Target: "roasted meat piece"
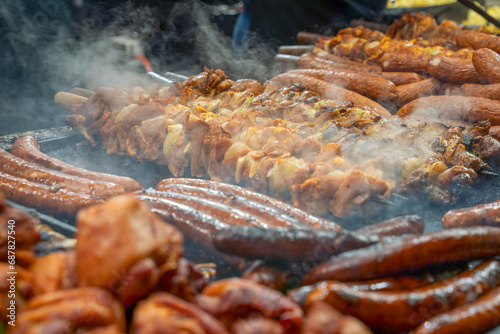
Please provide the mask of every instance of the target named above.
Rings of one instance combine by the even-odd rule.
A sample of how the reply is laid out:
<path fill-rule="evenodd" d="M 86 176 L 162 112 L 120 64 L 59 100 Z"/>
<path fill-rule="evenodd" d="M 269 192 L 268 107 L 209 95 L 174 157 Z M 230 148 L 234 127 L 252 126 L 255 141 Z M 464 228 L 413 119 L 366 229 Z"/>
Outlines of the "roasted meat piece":
<path fill-rule="evenodd" d="M 224 334 L 228 333 L 223 324 L 218 320 L 197 306 L 186 302 L 168 293 L 159 292 L 152 295 L 139 303 L 134 312 L 132 323 L 132 329 L 134 334 L 175 334 L 182 333 L 205 334 Z"/>
<path fill-rule="evenodd" d="M 29 271 L 17 265 L 13 271 L 12 266 L 5 262 L 0 262 L 0 321 L 5 322 L 15 321 L 17 313 L 23 309 L 24 309 L 27 299 L 32 297 L 33 293 L 33 288 L 32 281 L 33 277 Z M 10 274 L 15 271 L 18 274 Z M 13 300 L 16 304 L 11 304 Z"/>
<path fill-rule="evenodd" d="M 78 285 L 76 273 L 75 253 L 72 251 L 68 252 L 58 251 L 35 259 L 29 268 L 29 270 L 33 277 L 33 294 L 36 296 L 56 291 L 74 288 Z"/>
<path fill-rule="evenodd" d="M 176 268 L 178 260 L 182 253 L 182 235 L 178 230 L 164 222 L 154 214 L 150 210 L 144 203 L 132 196 L 125 195 L 115 197 L 103 204 L 94 206 L 80 211 L 77 217 L 77 224 L 76 267 L 79 285 L 83 287 L 96 287 L 107 289 L 117 296 L 127 307 L 149 294 L 154 288 L 163 274 Z"/>
<path fill-rule="evenodd" d="M 27 267 L 34 259 L 34 248 L 36 244 L 40 239 L 40 235 L 37 229 L 37 225 L 41 225 L 39 219 L 31 216 L 25 212 L 5 204 L 5 198 L 0 191 L 0 261 L 7 262 L 13 259 L 12 252 L 15 251 L 15 264 Z"/>
<path fill-rule="evenodd" d="M 17 314 L 16 326 L 11 328 L 10 333 L 14 334 L 29 333 L 34 333 L 38 334 L 47 333 L 57 334 L 96 333 L 106 333 L 111 334 L 124 333 L 125 329 L 125 317 L 123 307 L 108 291 L 101 289 L 91 287 L 51 292 L 34 298 L 29 301 L 23 311 Z"/>
<path fill-rule="evenodd" d="M 198 295 L 195 299 L 196 304 L 220 320 L 230 329 L 238 319 L 245 319 L 259 315 L 280 323 L 284 333 L 299 333 L 302 326 L 303 314 L 301 308 L 297 304 L 280 293 L 272 289 L 249 280 L 236 278 L 230 278 L 217 281 L 209 285 L 204 289 L 202 294 Z"/>

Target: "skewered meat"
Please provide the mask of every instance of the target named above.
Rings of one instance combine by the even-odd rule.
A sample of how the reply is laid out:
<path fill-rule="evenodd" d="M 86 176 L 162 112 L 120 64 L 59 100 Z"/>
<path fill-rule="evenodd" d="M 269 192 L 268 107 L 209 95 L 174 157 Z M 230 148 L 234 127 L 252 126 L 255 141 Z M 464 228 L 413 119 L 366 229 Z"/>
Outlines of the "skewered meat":
<path fill-rule="evenodd" d="M 188 303 L 170 294 L 160 292 L 152 295 L 139 303 L 134 312 L 132 324 L 133 332 L 137 334 L 143 334 L 164 333 L 166 334 L 189 333 L 223 334 L 228 333 L 223 324 L 216 319 L 211 315 L 193 304 Z"/>
<path fill-rule="evenodd" d="M 244 186 L 286 201 L 319 216 L 326 215 L 329 211 L 339 217 L 348 216 L 358 209 L 368 215 L 373 209 L 372 200 L 387 200 L 393 191 L 408 191 L 424 194 L 439 202 L 453 202 L 455 195 L 445 182 L 436 185 L 436 179 L 439 174 L 458 164 L 467 167 L 488 168 L 479 157 L 470 156 L 472 146 L 460 147 L 453 159 L 445 159 L 441 152 L 451 145 L 450 152 L 456 152 L 455 142 L 441 140 L 447 128 L 433 123 L 386 120 L 375 112 L 357 107 L 341 98 L 330 100 L 320 98 L 321 92 L 315 92 L 296 80 L 300 75 L 281 75 L 266 83 L 264 92 L 258 87 L 250 91 L 240 91 L 245 85 L 232 82 L 219 71 L 207 71 L 182 83 L 134 98 L 133 91 L 122 91 L 123 100 L 106 103 L 110 96 L 92 97 L 85 104 L 74 108 L 81 120 L 81 130 L 100 129 L 92 134 L 91 141 L 101 139 L 109 153 L 125 152 L 139 160 L 148 160 L 167 165 L 174 176 L 182 176 L 191 165 L 191 175 Z M 127 125 L 128 133 L 115 127 L 116 115 L 125 115 L 117 124 L 130 113 L 134 114 L 134 121 Z M 134 112 L 135 105 L 148 105 L 162 115 L 151 118 Z M 432 164 L 432 178 L 423 172 L 403 182 L 418 167 L 425 169 Z M 86 110 L 90 113 L 91 125 L 84 127 Z M 308 83 L 321 81 L 310 77 L 304 77 Z M 103 120 L 108 110 L 112 115 Z M 326 89 L 329 83 L 318 85 Z M 113 91 L 114 99 L 118 93 Z"/>
<path fill-rule="evenodd" d="M 76 274 L 76 265 L 74 252 L 65 252 L 59 251 L 37 258 L 28 269 L 33 276 L 33 295 L 36 296 L 61 290 L 76 288 L 78 284 Z M 50 267 L 50 271 L 46 269 Z"/>
<path fill-rule="evenodd" d="M 86 287 L 90 286 L 107 289 L 116 295 L 125 306 L 129 306 L 149 294 L 154 288 L 162 275 L 168 271 L 176 268 L 178 260 L 182 253 L 182 235 L 173 227 L 166 224 L 150 211 L 146 205 L 131 195 L 116 196 L 103 204 L 94 206 L 80 211 L 77 216 L 77 224 L 76 267 L 79 286 Z M 117 254 L 116 249 L 122 249 Z M 128 245 L 124 249 L 122 245 Z M 117 229 L 121 232 L 116 234 Z"/>
<path fill-rule="evenodd" d="M 164 291 L 189 302 L 193 301 L 195 296 L 200 293 L 207 284 L 207 281 L 203 273 L 198 269 L 195 266 L 192 262 L 183 258 L 180 258 L 176 268 L 168 271 L 160 277 L 159 282 L 156 288 L 160 291 Z"/>
<path fill-rule="evenodd" d="M 11 328 L 10 333 L 77 333 L 80 331 L 89 331 L 101 329 L 106 329 L 109 334 L 113 333 L 115 334 L 124 333 L 125 329 L 125 317 L 123 307 L 108 291 L 96 288 L 87 287 L 75 289 L 57 291 L 45 294 L 34 298 L 29 301 L 23 311 L 17 314 L 16 326 Z"/>

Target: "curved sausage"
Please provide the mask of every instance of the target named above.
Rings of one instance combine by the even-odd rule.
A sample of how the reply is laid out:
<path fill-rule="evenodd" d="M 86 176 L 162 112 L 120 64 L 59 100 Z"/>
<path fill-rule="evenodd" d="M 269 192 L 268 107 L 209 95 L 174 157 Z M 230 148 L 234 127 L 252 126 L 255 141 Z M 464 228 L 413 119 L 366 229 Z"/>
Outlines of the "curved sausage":
<path fill-rule="evenodd" d="M 386 118 L 390 119 L 392 118 L 392 114 L 379 104 L 372 100 L 357 93 L 340 87 L 322 80 L 302 75 L 295 74 L 283 73 L 272 78 L 270 82 L 277 82 L 282 85 L 289 86 L 298 83 L 304 85 L 307 89 L 315 92 L 319 94 L 321 98 L 337 100 L 343 103 L 348 103 L 352 102 L 356 106 L 370 110 L 371 110 Z"/>
<path fill-rule="evenodd" d="M 473 52 L 472 60 L 474 67 L 481 76 L 486 80 L 491 83 L 500 83 L 500 74 L 497 72 L 500 67 L 500 54 L 490 49 L 486 48 L 482 48 Z"/>
<path fill-rule="evenodd" d="M 500 125 L 500 101 L 492 100 L 479 97 L 447 96 L 430 96 L 417 99 L 405 105 L 398 110 L 396 115 L 402 117 L 406 117 L 410 115 L 431 117 L 455 120 L 463 120 L 473 122 L 486 120 L 490 120 L 492 125 Z"/>
<path fill-rule="evenodd" d="M 44 167 L 67 174 L 98 181 L 114 183 L 122 186 L 125 191 L 130 192 L 140 190 L 142 189 L 141 185 L 136 181 L 130 178 L 111 174 L 95 172 L 73 166 L 45 154 L 40 151 L 40 147 L 36 139 L 30 136 L 24 136 L 17 139 L 14 144 L 11 151 L 13 155 L 17 156 L 31 162 L 36 163 Z"/>
<path fill-rule="evenodd" d="M 356 230 L 357 233 L 370 235 L 383 236 L 398 236 L 412 234 L 418 235 L 423 233 L 425 226 L 425 222 L 420 216 L 416 215 L 407 215 L 393 218 L 385 221 L 373 224 Z"/>
<path fill-rule="evenodd" d="M 291 70 L 286 73 L 297 74 L 309 76 L 326 81 L 326 82 L 333 83 L 374 99 L 387 100 L 392 100 L 396 98 L 396 87 L 394 83 L 380 77 L 367 75 L 367 74 L 354 71 L 342 70 L 329 70 L 307 69 L 302 69 L 298 70 Z"/>
<path fill-rule="evenodd" d="M 120 186 L 112 183 L 104 182 L 98 182 L 69 175 L 59 172 L 50 170 L 33 163 L 25 161 L 21 158 L 15 156 L 4 150 L 0 149 L 0 171 L 18 177 L 37 183 L 44 184 L 51 187 L 61 188 L 71 192 L 98 196 L 101 197 L 109 197 L 124 193 L 124 189 Z"/>
<path fill-rule="evenodd" d="M 310 293 L 306 301 L 306 307 L 318 301 L 324 301 L 344 314 L 356 317 L 362 321 L 375 331 L 387 333 L 398 333 L 410 330 L 426 320 L 440 313 L 453 309 L 479 297 L 500 285 L 500 261 L 488 261 L 481 265 L 452 278 L 434 284 L 408 291 L 359 291 L 354 287 L 344 283 L 332 281 L 321 282 Z"/>
<path fill-rule="evenodd" d="M 448 211 L 442 218 L 442 225 L 444 229 L 474 226 L 489 226 L 500 227 L 500 201 L 495 201 L 491 203 L 482 204 L 471 207 L 452 210 Z"/>
<path fill-rule="evenodd" d="M 500 325 L 500 288 L 497 288 L 475 301 L 436 316 L 422 324 L 413 331 L 412 334 L 449 334 L 460 333 L 477 334 L 484 333 Z"/>
<path fill-rule="evenodd" d="M 213 190 L 226 193 L 226 196 L 241 196 L 251 201 L 261 203 L 274 208 L 296 218 L 317 229 L 339 230 L 341 229 L 340 225 L 326 219 L 316 217 L 287 203 L 278 200 L 263 194 L 252 191 L 235 185 L 202 179 L 176 178 L 169 178 L 160 181 L 156 187 L 156 190 L 162 191 L 166 190 L 167 192 L 174 185 L 184 185 Z"/>
<path fill-rule="evenodd" d="M 478 49 L 483 48 L 487 48 L 492 50 L 496 52 L 500 52 L 500 39 L 497 35 L 488 34 L 473 30 L 465 29 L 460 30 L 456 37 L 456 41 L 459 47 L 466 48 Z"/>
<path fill-rule="evenodd" d="M 356 280 L 366 280 L 395 275 L 410 271 L 415 271 L 428 266 L 453 262 L 482 258 L 486 258 L 500 254 L 500 229 L 489 227 L 473 227 L 471 228 L 459 228 L 430 233 L 419 236 L 396 240 L 390 243 L 385 243 L 346 253 L 333 257 L 317 266 L 307 274 L 303 281 L 305 285 L 324 280 L 351 281 Z"/>
<path fill-rule="evenodd" d="M 0 173 L 0 190 L 5 194 L 8 199 L 26 206 L 34 208 L 42 212 L 52 214 L 59 216 L 74 216 L 78 210 L 84 207 L 100 203 L 103 201 L 101 198 L 89 195 L 72 193 L 61 189 L 53 192 L 49 186 L 36 183 L 1 172 Z"/>

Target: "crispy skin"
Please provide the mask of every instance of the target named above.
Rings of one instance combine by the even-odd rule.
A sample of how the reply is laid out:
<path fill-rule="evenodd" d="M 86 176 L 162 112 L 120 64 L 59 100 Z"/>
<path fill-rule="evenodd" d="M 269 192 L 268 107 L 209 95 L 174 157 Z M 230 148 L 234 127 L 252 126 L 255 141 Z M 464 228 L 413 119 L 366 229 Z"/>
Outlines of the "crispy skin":
<path fill-rule="evenodd" d="M 484 82 L 484 79 L 476 69 L 471 59 L 466 59 L 455 57 L 450 57 L 443 55 L 438 55 L 429 61 L 428 70 L 429 74 L 433 77 L 440 80 L 449 82 L 462 84 L 465 83 L 479 83 Z"/>
<path fill-rule="evenodd" d="M 317 92 L 321 98 L 337 100 L 342 103 L 352 102 L 357 106 L 371 110 L 376 112 L 382 116 L 389 119 L 392 118 L 391 113 L 374 101 L 359 94 L 342 88 L 333 84 L 326 82 L 322 80 L 302 75 L 284 73 L 272 78 L 271 81 L 277 82 L 282 85 L 289 86 L 295 83 L 299 83 L 305 86 L 309 90 Z"/>
<path fill-rule="evenodd" d="M 182 253 L 182 235 L 178 230 L 162 221 L 143 203 L 131 195 L 124 195 L 112 198 L 103 204 L 94 206 L 79 212 L 76 220 L 77 224 L 76 268 L 80 286 L 93 286 L 107 289 L 116 294 L 124 305 L 129 306 L 150 293 L 156 285 L 161 275 L 167 271 L 176 268 L 178 260 Z M 119 234 L 114 233 L 117 229 L 121 230 Z"/>
<path fill-rule="evenodd" d="M 424 323 L 411 332 L 414 334 L 435 334 L 470 333 L 484 333 L 500 325 L 500 288 L 495 289 L 475 301 L 456 308 L 450 311 L 440 314 Z"/>
<path fill-rule="evenodd" d="M 463 120 L 471 122 L 490 120 L 492 125 L 500 125 L 500 101 L 487 99 L 479 97 L 445 96 L 431 96 L 417 99 L 405 105 L 399 109 L 396 115 L 402 117 L 407 117 L 408 115 L 433 117 L 454 120 Z"/>
<path fill-rule="evenodd" d="M 412 290 L 406 291 L 360 291 L 355 288 L 344 283 L 333 281 L 328 281 L 318 284 L 310 293 L 306 302 L 306 307 L 318 301 L 324 301 L 344 314 L 350 315 L 358 318 L 374 330 L 386 333 L 398 333 L 408 331 L 441 312 L 445 312 L 474 300 L 500 285 L 500 261 L 488 261 L 479 266 L 449 279 Z"/>
<path fill-rule="evenodd" d="M 380 72 L 381 70 L 379 66 L 375 65 L 370 65 L 359 62 L 353 61 L 346 58 L 337 56 L 320 49 L 316 47 L 312 50 L 312 54 L 317 58 L 321 58 L 335 63 L 341 64 L 345 64 L 350 66 L 353 68 L 361 68 L 361 71 L 366 72 Z"/>
<path fill-rule="evenodd" d="M 139 183 L 131 178 L 109 174 L 89 171 L 85 169 L 79 168 L 56 159 L 45 154 L 40 151 L 40 147 L 36 139 L 30 136 L 23 136 L 16 140 L 11 150 L 12 154 L 26 160 L 40 165 L 46 168 L 67 174 L 98 181 L 103 181 L 117 184 L 122 186 L 128 192 L 134 191 L 142 189 Z"/>
<path fill-rule="evenodd" d="M 223 324 L 211 315 L 193 304 L 187 302 L 168 293 L 159 292 L 151 295 L 145 300 L 140 302 L 134 311 L 132 323 L 133 332 L 137 334 L 142 334 L 163 333 L 167 334 L 186 333 L 227 334 L 228 333 Z"/>
<path fill-rule="evenodd" d="M 425 234 L 421 236 L 412 237 L 390 243 L 371 246 L 366 248 L 341 254 L 319 265 L 308 273 L 302 283 L 309 284 L 324 280 L 336 280 L 340 281 L 363 280 L 388 276 L 418 270 L 427 266 L 494 256 L 500 253 L 500 229 L 489 227 L 474 227 L 472 228 L 459 228 Z"/>
<path fill-rule="evenodd" d="M 500 74 L 497 72 L 500 67 L 500 54 L 490 49 L 485 48 L 481 48 L 473 53 L 472 60 L 474 67 L 477 71 L 484 79 L 490 83 L 500 83 Z"/>
<path fill-rule="evenodd" d="M 300 70 L 294 70 L 288 71 L 288 73 L 295 74 L 299 74 L 314 77 L 343 87 L 356 92 L 362 95 L 378 100 L 393 100 L 396 96 L 396 88 L 394 84 L 388 80 L 378 77 L 372 76 L 357 72 L 351 71 L 332 71 L 308 69 L 304 69 Z"/>
<path fill-rule="evenodd" d="M 419 81 L 424 80 L 424 77 L 414 72 L 382 72 L 378 74 L 369 74 L 372 75 L 377 75 L 394 83 L 396 86 L 409 84 L 414 82 L 418 82 Z"/>
<path fill-rule="evenodd" d="M 405 72 L 428 73 L 428 68 L 429 63 L 433 58 L 433 56 L 427 55 L 414 55 L 410 53 L 385 53 L 379 61 L 381 67 L 384 72 Z"/>

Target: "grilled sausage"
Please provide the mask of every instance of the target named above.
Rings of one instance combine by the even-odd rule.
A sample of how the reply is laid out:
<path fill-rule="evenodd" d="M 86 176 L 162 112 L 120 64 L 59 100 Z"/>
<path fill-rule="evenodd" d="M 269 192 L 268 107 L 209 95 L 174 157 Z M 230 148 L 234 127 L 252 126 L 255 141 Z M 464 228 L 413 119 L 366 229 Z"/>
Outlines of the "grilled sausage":
<path fill-rule="evenodd" d="M 141 185 L 136 181 L 130 178 L 104 173 L 95 172 L 73 166 L 45 154 L 40 151 L 40 147 L 36 139 L 30 136 L 24 136 L 17 139 L 14 144 L 11 151 L 13 155 L 17 156 L 31 162 L 35 163 L 52 170 L 59 171 L 63 173 L 93 180 L 114 183 L 122 186 L 125 191 L 130 192 L 140 190 L 142 189 Z"/>
<path fill-rule="evenodd" d="M 403 235 L 414 234 L 418 235 L 423 233 L 425 226 L 425 222 L 420 216 L 416 215 L 409 215 L 392 218 L 388 220 L 364 227 L 356 230 L 357 233 L 362 234 L 381 236 L 399 236 Z"/>
<path fill-rule="evenodd" d="M 388 80 L 379 77 L 367 75 L 363 73 L 352 71 L 305 69 L 288 71 L 287 73 L 304 75 L 313 77 L 341 86 L 358 93 L 374 99 L 387 100 L 392 100 L 396 98 L 396 86 Z"/>
<path fill-rule="evenodd" d="M 491 226 L 500 227 L 500 201 L 493 201 L 495 202 L 478 205 L 471 207 L 452 210 L 448 211 L 442 218 L 442 226 L 446 229 L 473 226 Z"/>
<path fill-rule="evenodd" d="M 463 95 L 468 96 L 480 97 L 495 100 L 500 100 L 500 83 L 496 84 L 489 84 L 485 85 L 477 84 L 463 84 L 461 87 L 461 91 Z"/>
<path fill-rule="evenodd" d="M 456 37 L 456 41 L 459 47 L 464 48 L 471 48 L 477 50 L 477 49 L 486 48 L 490 49 L 496 52 L 500 53 L 500 39 L 497 35 L 488 34 L 477 31 L 466 29 L 459 31 Z"/>
<path fill-rule="evenodd" d="M 342 103 L 350 103 L 350 102 L 359 107 L 371 110 L 388 119 L 392 118 L 392 114 L 379 104 L 372 100 L 357 93 L 340 87 L 322 80 L 302 75 L 294 74 L 284 73 L 270 79 L 273 82 L 277 82 L 282 85 L 289 86 L 293 84 L 299 83 L 306 87 L 307 89 L 318 93 L 321 98 L 327 99 L 331 99 L 339 101 Z"/>
<path fill-rule="evenodd" d="M 433 95 L 439 90 L 440 86 L 440 82 L 435 79 L 431 78 L 429 79 L 423 80 L 403 85 L 397 86 L 396 89 L 397 96 L 396 103 L 397 106 L 400 107 L 418 98 Z"/>
<path fill-rule="evenodd" d="M 286 263 L 300 262 L 306 259 L 318 261 L 327 259 L 329 256 L 341 253 L 350 250 L 366 247 L 380 242 L 381 238 L 374 236 L 363 235 L 352 232 L 340 231 L 307 230 L 285 229 L 266 229 L 257 227 L 243 226 L 234 226 L 217 232 L 214 238 L 214 244 L 217 249 L 223 252 L 249 259 L 261 259 L 271 261 L 278 261 Z"/>
<path fill-rule="evenodd" d="M 475 301 L 441 314 L 427 321 L 412 331 L 412 334 L 449 334 L 460 333 L 477 334 L 484 333 L 500 325 L 500 288 L 496 288 Z"/>
<path fill-rule="evenodd" d="M 487 81 L 491 83 L 500 83 L 500 73 L 498 73 L 500 66 L 500 54 L 490 49 L 485 48 L 481 48 L 481 49 L 474 51 L 472 58 L 473 65 L 479 74 Z"/>
<path fill-rule="evenodd" d="M 434 78 L 449 82 L 462 84 L 465 83 L 477 83 L 484 82 L 484 80 L 480 74 L 476 70 L 471 59 L 453 57 L 441 56 L 438 55 L 429 61 L 428 70 L 429 74 Z"/>
<path fill-rule="evenodd" d="M 492 125 L 500 125 L 500 101 L 493 100 L 477 97 L 447 96 L 430 96 L 417 99 L 405 105 L 398 110 L 396 116 L 405 117 L 411 114 L 417 116 L 423 116 L 447 119 L 456 120 L 463 120 L 473 122 L 481 121 L 489 119 Z"/>
<path fill-rule="evenodd" d="M 371 73 L 375 73 L 380 72 L 380 68 L 376 66 L 355 62 L 334 61 L 315 56 L 309 53 L 306 53 L 299 57 L 298 62 L 299 68 L 308 69 L 314 69 L 337 70 L 351 70 L 360 72 Z"/>
<path fill-rule="evenodd" d="M 0 190 L 5 194 L 8 199 L 26 206 L 34 208 L 42 212 L 52 214 L 59 216 L 74 216 L 78 210 L 84 207 L 102 202 L 101 198 L 94 196 L 74 193 L 63 190 L 53 190 L 48 186 L 36 183 L 1 172 L 0 173 Z"/>
<path fill-rule="evenodd" d="M 339 225 L 325 220 L 325 224 L 315 224 L 312 226 L 307 222 L 276 208 L 270 205 L 255 201 L 236 194 L 228 196 L 228 193 L 217 189 L 211 189 L 203 187 L 198 187 L 182 184 L 177 184 L 167 184 L 162 187 L 162 192 L 176 193 L 189 196 L 196 197 L 226 205 L 245 212 L 257 217 L 264 222 L 275 222 L 277 226 L 302 229 L 307 228 L 338 230 L 342 229 Z"/>
<path fill-rule="evenodd" d="M 112 196 L 124 193 L 124 189 L 120 186 L 112 183 L 95 181 L 65 174 L 60 172 L 50 170 L 34 163 L 29 162 L 15 156 L 4 150 L 0 150 L 0 171 L 18 177 L 37 183 L 45 184 L 50 187 L 62 188 L 70 192 L 106 197 Z"/>
<path fill-rule="evenodd" d="M 359 280 L 366 280 L 394 275 L 417 270 L 432 265 L 489 257 L 500 254 L 500 229 L 489 227 L 474 227 L 470 228 L 459 228 L 430 233 L 378 245 L 368 247 L 336 256 L 327 261 L 322 263 L 309 272 L 302 282 L 307 285 L 324 280 L 348 281 Z"/>
<path fill-rule="evenodd" d="M 320 283 L 310 292 L 306 302 L 306 307 L 318 301 L 324 301 L 344 314 L 354 316 L 362 321 L 375 331 L 387 333 L 398 333 L 410 330 L 439 313 L 453 309 L 479 297 L 500 285 L 500 261 L 488 261 L 473 269 L 444 281 L 409 291 L 360 291 L 353 287 L 341 282 L 329 281 Z"/>
<path fill-rule="evenodd" d="M 259 193 L 234 185 L 219 182 L 200 179 L 178 178 L 169 178 L 163 180 L 156 185 L 156 190 L 165 191 L 172 189 L 173 185 L 184 185 L 226 193 L 226 196 L 241 196 L 246 199 L 266 205 L 276 209 L 296 218 L 317 229 L 340 230 L 341 228 L 339 225 L 323 218 L 319 218 L 312 215 L 307 212 L 292 206 L 289 204 Z M 204 196 L 209 196 L 209 194 L 205 192 Z"/>
<path fill-rule="evenodd" d="M 489 135 L 498 140 L 500 140 L 500 126 L 492 126 L 489 131 Z"/>
<path fill-rule="evenodd" d="M 417 56 L 412 54 L 396 53 L 386 53 L 380 58 L 379 62 L 381 67 L 384 72 L 408 72 L 427 73 L 429 61 L 434 57 L 432 56 L 423 55 Z"/>

